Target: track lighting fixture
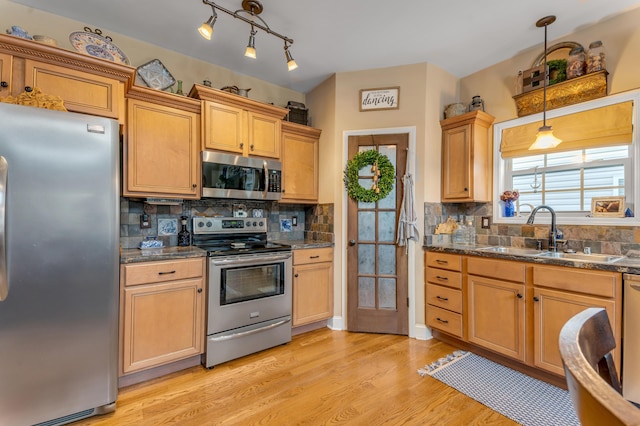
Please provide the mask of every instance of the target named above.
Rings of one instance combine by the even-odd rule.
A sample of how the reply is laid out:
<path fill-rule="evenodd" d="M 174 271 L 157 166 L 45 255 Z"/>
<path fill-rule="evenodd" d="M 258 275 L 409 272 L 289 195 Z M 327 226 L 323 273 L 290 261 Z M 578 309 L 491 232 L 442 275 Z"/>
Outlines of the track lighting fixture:
<path fill-rule="evenodd" d="M 547 26 L 555 22 L 556 17 L 552 15 L 539 19 L 536 23 L 537 27 L 544 27 L 545 31 L 544 46 L 544 61 L 543 70 L 544 74 L 543 83 L 543 126 L 539 128 L 535 141 L 529 148 L 529 150 L 533 150 L 554 148 L 562 142 L 562 141 L 553 135 L 551 126 L 546 126 L 546 95 L 547 83 L 549 78 L 549 74 L 547 66 Z"/>
<path fill-rule="evenodd" d="M 237 19 L 239 19 L 251 25 L 251 30 L 248 44 L 245 50 L 245 56 L 253 58 L 256 58 L 255 37 L 257 33 L 257 28 L 283 40 L 285 45 L 285 57 L 287 62 L 288 70 L 291 71 L 298 67 L 289 50 L 289 46 L 293 44 L 293 40 L 270 29 L 267 23 L 259 16 L 263 9 L 262 4 L 257 0 L 242 0 L 242 9 L 232 11 L 220 6 L 209 0 L 202 0 L 204 4 L 211 6 L 213 15 L 197 29 L 205 39 L 210 40 L 213 32 L 213 26 L 217 18 L 216 10 L 221 11 Z M 249 17 L 241 15 L 246 13 Z"/>

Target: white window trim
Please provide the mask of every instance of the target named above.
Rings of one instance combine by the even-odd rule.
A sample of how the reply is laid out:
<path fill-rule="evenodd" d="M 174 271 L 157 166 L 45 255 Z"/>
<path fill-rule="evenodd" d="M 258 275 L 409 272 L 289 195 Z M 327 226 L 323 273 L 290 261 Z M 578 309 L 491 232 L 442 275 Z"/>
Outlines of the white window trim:
<path fill-rule="evenodd" d="M 547 118 L 552 118 L 624 102 L 629 100 L 633 101 L 633 157 L 631 161 L 631 165 L 635 179 L 633 193 L 626 196 L 634 205 L 634 217 L 630 218 L 586 217 L 564 216 L 559 212 L 557 219 L 557 224 L 570 225 L 597 225 L 620 226 L 640 226 L 640 130 L 638 125 L 640 113 L 640 90 L 633 90 L 553 110 L 546 113 Z M 529 213 L 511 218 L 505 218 L 500 215 L 501 207 L 499 196 L 503 191 L 512 188 L 505 188 L 503 183 L 506 173 L 504 162 L 500 155 L 501 136 L 504 129 L 523 125 L 542 120 L 542 112 L 512 120 L 496 123 L 493 127 L 493 212 L 493 223 L 502 224 L 525 224 Z M 536 216 L 536 223 L 550 223 L 550 217 L 545 210 L 541 210 L 540 214 Z"/>

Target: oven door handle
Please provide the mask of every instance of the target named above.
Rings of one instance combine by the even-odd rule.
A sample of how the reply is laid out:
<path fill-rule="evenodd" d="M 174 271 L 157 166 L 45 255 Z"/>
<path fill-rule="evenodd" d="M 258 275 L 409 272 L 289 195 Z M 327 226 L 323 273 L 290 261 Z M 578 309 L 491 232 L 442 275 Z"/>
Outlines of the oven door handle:
<path fill-rule="evenodd" d="M 229 340 L 243 337 L 272 329 L 278 327 L 287 323 L 291 321 L 290 316 L 280 321 L 255 329 L 222 336 L 214 337 L 209 338 L 210 341 L 217 342 Z"/>
<path fill-rule="evenodd" d="M 211 265 L 218 266 L 226 266 L 245 265 L 249 264 L 253 265 L 272 262 L 277 261 L 286 260 L 292 257 L 290 252 L 286 254 L 276 255 L 259 255 L 248 257 L 234 257 L 236 256 L 225 258 L 212 258 Z"/>

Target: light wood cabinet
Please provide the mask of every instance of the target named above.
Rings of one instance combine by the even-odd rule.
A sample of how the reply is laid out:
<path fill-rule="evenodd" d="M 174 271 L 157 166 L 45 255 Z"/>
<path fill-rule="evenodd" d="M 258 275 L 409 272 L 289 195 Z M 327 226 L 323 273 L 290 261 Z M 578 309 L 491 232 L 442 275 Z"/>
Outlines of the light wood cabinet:
<path fill-rule="evenodd" d="M 432 252 L 426 252 L 426 262 L 425 279 L 427 283 L 426 288 L 426 324 L 431 327 L 460 338 L 465 338 L 464 325 L 462 267 L 462 256 Z"/>
<path fill-rule="evenodd" d="M 442 173 L 441 198 L 442 202 L 488 202 L 492 200 L 491 190 L 492 186 L 492 157 L 493 153 L 488 135 L 488 129 L 494 121 L 494 117 L 481 111 L 474 111 L 462 115 L 440 121 L 442 132 Z"/>
<path fill-rule="evenodd" d="M 4 97 L 9 96 L 11 92 L 12 72 L 12 55 L 0 53 L 0 97 Z"/>
<path fill-rule="evenodd" d="M 525 361 L 525 263 L 469 257 L 467 261 L 468 321 L 468 341 L 523 362 Z"/>
<path fill-rule="evenodd" d="M 319 175 L 319 141 L 321 130 L 299 124 L 282 121 L 282 148 L 281 152 L 282 168 L 282 182 L 283 190 L 281 203 L 317 203 L 318 199 Z"/>
<path fill-rule="evenodd" d="M 166 364 L 203 353 L 204 343 L 204 325 L 205 287 L 204 283 L 205 269 L 204 258 L 196 258 L 167 261 L 147 262 L 121 265 L 120 332 L 120 376 Z"/>
<path fill-rule="evenodd" d="M 194 85 L 188 96 L 202 100 L 202 132 L 203 136 L 202 145 L 203 150 L 218 150 L 235 153 L 245 156 L 257 156 L 275 158 L 279 159 L 281 154 L 281 120 L 288 113 L 288 109 L 275 106 L 256 101 L 245 97 L 200 85 Z"/>
<path fill-rule="evenodd" d="M 200 198 L 200 159 L 199 155 L 200 139 L 200 102 L 189 98 L 146 88 L 134 87 L 127 95 L 128 118 L 127 133 L 124 150 L 123 195 L 131 197 L 152 197 L 196 199 Z"/>
<path fill-rule="evenodd" d="M 293 326 L 299 326 L 331 318 L 333 314 L 333 248 L 299 249 L 293 251 Z"/>
<path fill-rule="evenodd" d="M 558 345 L 560 330 L 567 321 L 576 314 L 589 307 L 601 307 L 606 309 L 616 340 L 616 347 L 614 351 L 614 362 L 620 371 L 621 350 L 622 306 L 621 296 L 622 292 L 622 277 L 620 273 L 613 272 L 581 270 L 552 266 L 533 266 L 534 295 L 533 300 L 534 324 L 534 363 L 536 367 L 564 376 L 564 371 Z"/>
<path fill-rule="evenodd" d="M 0 88 L 0 94 L 16 96 L 26 90 L 38 87 L 44 94 L 62 97 L 66 109 L 70 111 L 114 118 L 124 123 L 125 117 L 124 95 L 135 76 L 135 68 L 52 46 L 12 36 L 0 35 L 0 57 L 2 72 L 2 81 L 9 83 L 7 88 Z M 11 70 L 5 77 L 5 61 Z M 7 89 L 9 93 L 3 93 Z"/>

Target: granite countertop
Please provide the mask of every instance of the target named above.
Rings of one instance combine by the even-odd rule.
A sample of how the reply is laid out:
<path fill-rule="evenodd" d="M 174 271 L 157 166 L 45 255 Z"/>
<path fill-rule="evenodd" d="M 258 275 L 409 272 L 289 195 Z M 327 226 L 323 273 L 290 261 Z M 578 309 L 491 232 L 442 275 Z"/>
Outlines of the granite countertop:
<path fill-rule="evenodd" d="M 206 251 L 194 246 L 181 247 L 175 246 L 168 247 L 153 249 L 147 249 L 143 250 L 135 248 L 136 249 L 123 249 L 120 256 L 120 263 L 122 264 L 142 262 L 163 260 L 167 260 L 185 258 L 202 257 L 206 257 Z"/>
<path fill-rule="evenodd" d="M 302 249 L 331 247 L 335 246 L 333 242 L 322 241 L 316 240 L 305 239 L 303 240 L 277 240 L 271 241 L 274 243 L 291 246 L 293 250 Z"/>
<path fill-rule="evenodd" d="M 457 254 L 470 255 L 484 257 L 528 262 L 538 264 L 544 264 L 566 266 L 585 269 L 609 271 L 624 273 L 640 274 L 640 258 L 623 257 L 623 258 L 614 262 L 604 262 L 554 258 L 542 257 L 526 254 L 503 253 L 490 251 L 485 250 L 489 245 L 471 245 L 444 244 L 440 245 L 423 245 L 423 250 L 430 251 Z"/>

